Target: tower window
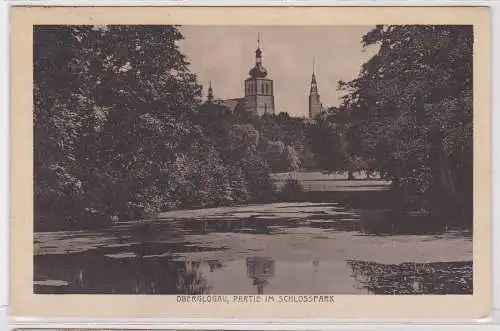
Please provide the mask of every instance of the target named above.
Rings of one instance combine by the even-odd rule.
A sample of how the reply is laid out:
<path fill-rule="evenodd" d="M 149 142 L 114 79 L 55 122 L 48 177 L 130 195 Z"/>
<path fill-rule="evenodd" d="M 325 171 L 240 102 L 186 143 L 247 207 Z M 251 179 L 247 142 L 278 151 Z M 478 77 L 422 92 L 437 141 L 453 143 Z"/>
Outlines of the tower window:
<path fill-rule="evenodd" d="M 265 84 L 263 82 L 261 85 L 261 94 L 265 94 L 264 88 Z"/>
<path fill-rule="evenodd" d="M 249 82 L 246 87 L 247 87 L 247 94 L 250 95 L 253 93 L 253 86 L 251 82 Z"/>

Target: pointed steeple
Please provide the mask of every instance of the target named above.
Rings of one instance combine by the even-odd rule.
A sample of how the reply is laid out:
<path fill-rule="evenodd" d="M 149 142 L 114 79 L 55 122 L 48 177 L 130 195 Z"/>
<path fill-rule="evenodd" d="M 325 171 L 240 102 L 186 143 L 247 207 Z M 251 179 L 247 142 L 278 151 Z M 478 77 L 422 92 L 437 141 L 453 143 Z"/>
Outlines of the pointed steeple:
<path fill-rule="evenodd" d="M 316 79 L 315 70 L 315 61 L 313 58 L 313 64 L 312 77 L 310 86 L 309 103 L 309 116 L 312 120 L 313 119 L 319 115 L 322 111 L 322 105 L 320 100 L 320 96 L 318 91 L 318 87 Z"/>
<path fill-rule="evenodd" d="M 208 103 L 212 103 L 214 98 L 213 91 L 211 83 L 211 81 L 209 81 L 209 85 L 208 89 L 207 100 Z"/>
<path fill-rule="evenodd" d="M 311 95 L 316 94 L 318 94 L 317 81 L 316 82 L 315 69 L 315 61 L 313 58 L 313 65 L 312 76 L 310 89 L 310 93 Z"/>

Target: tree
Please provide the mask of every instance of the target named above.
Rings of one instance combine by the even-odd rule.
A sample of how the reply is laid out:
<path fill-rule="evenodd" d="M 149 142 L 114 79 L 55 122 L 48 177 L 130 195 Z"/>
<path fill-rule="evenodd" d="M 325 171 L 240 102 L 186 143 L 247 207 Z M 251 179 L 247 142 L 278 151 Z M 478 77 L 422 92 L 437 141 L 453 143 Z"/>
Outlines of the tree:
<path fill-rule="evenodd" d="M 301 164 L 298 153 L 296 151 L 292 146 L 287 146 L 281 141 L 266 141 L 265 145 L 261 146 L 261 151 L 263 158 L 269 166 L 271 171 L 276 173 L 281 172 L 293 171 L 298 170 Z"/>
<path fill-rule="evenodd" d="M 397 186 L 410 193 L 433 194 L 440 197 L 440 201 L 462 201 L 471 211 L 472 185 L 472 56 L 473 32 L 470 26 L 429 26 L 378 26 L 363 37 L 364 46 L 378 45 L 379 52 L 363 66 L 359 77 L 347 83 L 341 82 L 340 86 L 346 93 L 342 107 L 349 113 L 348 139 L 355 154 L 360 156 L 372 166 L 384 172 L 386 177 L 392 179 Z"/>
<path fill-rule="evenodd" d="M 325 112 L 325 116 L 316 119 L 316 122 L 308 129 L 308 134 L 311 139 L 311 145 L 317 161 L 317 164 L 321 169 L 332 172 L 347 172 L 347 179 L 354 180 L 354 172 L 362 170 L 364 166 L 361 158 L 355 154 L 352 144 L 347 134 L 348 124 L 344 113 L 339 108 L 332 108 Z"/>
<path fill-rule="evenodd" d="M 85 185 L 81 179 L 79 156 L 80 144 L 88 144 L 89 154 L 93 153 L 92 144 L 88 143 L 85 133 L 90 132 L 99 124 L 99 111 L 92 99 L 88 98 L 88 77 L 78 77 L 72 69 L 79 63 L 75 60 L 80 54 L 80 31 L 84 33 L 89 31 L 89 27 L 71 27 L 43 26 L 34 29 L 34 133 L 34 178 L 35 184 L 34 205 L 37 218 L 36 227 L 52 223 L 71 224 L 77 215 L 84 213 L 83 202 L 86 198 Z"/>
<path fill-rule="evenodd" d="M 37 215 L 54 215 L 65 218 L 72 222 L 89 222 L 86 213 L 96 210 L 106 217 L 117 215 L 121 218 L 137 217 L 129 213 L 137 208 L 155 211 L 179 204 L 177 192 L 171 190 L 178 178 L 172 179 L 172 172 L 181 160 L 190 160 L 185 165 L 189 174 L 199 170 L 212 177 L 203 180 L 187 175 L 196 192 L 206 192 L 208 197 L 197 197 L 192 203 L 209 204 L 233 199 L 219 191 L 232 181 L 226 176 L 226 170 L 218 154 L 200 128 L 193 121 L 193 115 L 200 103 L 200 87 L 196 82 L 196 77 L 189 72 L 187 62 L 175 43 L 183 37 L 175 26 L 113 26 L 107 27 L 45 26 L 34 29 L 35 66 L 34 71 L 35 84 L 34 91 L 35 109 L 34 113 L 35 151 L 35 202 Z M 192 154 L 197 149 L 200 153 Z"/>
<path fill-rule="evenodd" d="M 258 150 L 260 134 L 252 124 L 234 124 L 230 133 L 230 141 L 231 154 L 233 158 L 233 164 L 235 168 L 242 170 L 247 184 L 250 200 L 257 202 L 267 201 L 273 199 L 275 191 L 274 184 L 270 177 L 270 171 L 269 167 Z"/>

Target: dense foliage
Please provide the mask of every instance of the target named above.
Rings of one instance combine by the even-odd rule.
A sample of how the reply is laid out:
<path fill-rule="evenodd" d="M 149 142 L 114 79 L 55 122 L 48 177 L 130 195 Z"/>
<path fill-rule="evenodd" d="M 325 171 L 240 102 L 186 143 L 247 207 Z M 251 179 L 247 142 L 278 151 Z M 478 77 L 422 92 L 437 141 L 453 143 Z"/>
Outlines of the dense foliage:
<path fill-rule="evenodd" d="M 316 129 L 331 148 L 318 143 L 314 144 L 322 165 L 328 169 L 364 168 L 379 170 L 384 177 L 393 181 L 396 187 L 407 193 L 434 197 L 449 210 L 457 210 L 469 216 L 472 210 L 472 116 L 472 67 L 473 35 L 472 26 L 377 26 L 363 37 L 364 47 L 375 46 L 380 50 L 361 69 L 359 76 L 350 82 L 340 82 L 340 88 L 346 93 L 341 107 L 332 110 L 317 122 Z"/>
<path fill-rule="evenodd" d="M 60 228 L 67 225 L 99 226 L 112 220 L 138 217 L 140 212 L 151 212 L 179 208 L 191 208 L 273 200 L 277 193 L 269 174 L 303 168 L 353 172 L 362 170 L 377 171 L 405 193 L 432 197 L 448 209 L 469 216 L 472 210 L 472 26 L 378 26 L 363 37 L 364 47 L 376 46 L 379 50 L 361 69 L 359 76 L 350 82 L 340 82 L 339 86 L 345 94 L 342 104 L 329 110 L 310 123 L 284 113 L 261 117 L 250 114 L 231 114 L 228 109 L 214 103 L 203 103 L 199 86 L 176 42 L 183 38 L 176 26 L 43 26 L 34 29 L 34 166 L 36 225 Z M 294 183 L 290 183 L 290 191 L 300 191 Z"/>
<path fill-rule="evenodd" d="M 222 110 L 212 112 L 213 105 L 203 105 L 200 98 L 201 88 L 189 70 L 189 64 L 175 43 L 183 37 L 175 26 L 46 26 L 34 28 L 34 144 L 35 211 L 38 227 L 99 226 L 112 220 L 138 217 L 141 212 L 153 212 L 167 209 L 212 206 L 273 198 L 274 188 L 269 176 L 270 169 L 259 146 L 261 133 L 250 124 Z"/>
<path fill-rule="evenodd" d="M 307 133 L 310 140 L 310 145 L 318 168 L 328 171 L 342 173 L 347 171 L 347 179 L 354 179 L 353 173 L 367 170 L 363 159 L 354 153 L 347 135 L 346 129 L 348 123 L 345 117 L 346 112 L 341 112 L 338 108 L 332 107 L 322 116 L 316 118 L 315 122 L 308 126 Z"/>

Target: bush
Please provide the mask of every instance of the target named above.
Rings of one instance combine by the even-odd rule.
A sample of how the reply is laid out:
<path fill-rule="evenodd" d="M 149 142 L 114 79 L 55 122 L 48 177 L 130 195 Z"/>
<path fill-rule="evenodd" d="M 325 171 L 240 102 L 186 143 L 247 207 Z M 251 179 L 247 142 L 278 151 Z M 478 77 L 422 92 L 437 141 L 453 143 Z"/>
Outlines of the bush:
<path fill-rule="evenodd" d="M 299 180 L 291 178 L 286 181 L 284 185 L 281 189 L 278 195 L 280 201 L 288 201 L 286 202 L 301 200 L 304 192 Z"/>

